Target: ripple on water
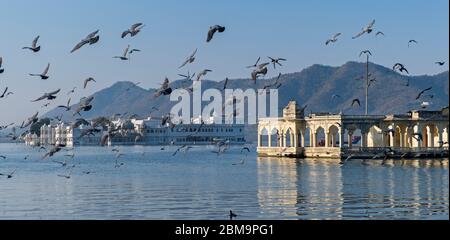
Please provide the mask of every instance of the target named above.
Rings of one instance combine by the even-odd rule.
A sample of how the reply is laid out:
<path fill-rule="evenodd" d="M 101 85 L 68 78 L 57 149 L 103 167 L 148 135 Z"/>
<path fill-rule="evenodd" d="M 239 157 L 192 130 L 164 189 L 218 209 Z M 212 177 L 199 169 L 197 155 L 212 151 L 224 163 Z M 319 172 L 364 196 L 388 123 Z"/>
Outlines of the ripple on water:
<path fill-rule="evenodd" d="M 356 160 L 342 166 L 336 161 L 314 159 L 308 160 L 257 158 L 254 154 L 248 156 L 245 165 L 232 165 L 244 158 L 237 148 L 222 156 L 211 154 L 209 149 L 198 147 L 179 157 L 172 157 L 172 148 L 162 152 L 159 147 L 119 147 L 125 155 L 120 160 L 126 164 L 119 169 L 114 168 L 114 155 L 109 148 L 78 148 L 74 150 L 75 158 L 69 162 L 77 165 L 70 180 L 56 177 L 69 171 L 50 160 L 40 160 L 43 152 L 14 144 L 0 144 L 0 152 L 8 158 L 0 164 L 0 172 L 17 171 L 13 179 L 0 178 L 0 219 L 213 219 L 227 219 L 229 210 L 235 211 L 243 219 L 449 219 L 449 185 L 448 160 L 432 160 L 390 161 L 385 166 L 379 161 L 371 161 L 364 164 Z M 63 161 L 64 156 L 56 155 L 52 160 Z M 88 176 L 84 171 L 92 171 Z M 23 159 L 28 154 L 28 160 Z"/>

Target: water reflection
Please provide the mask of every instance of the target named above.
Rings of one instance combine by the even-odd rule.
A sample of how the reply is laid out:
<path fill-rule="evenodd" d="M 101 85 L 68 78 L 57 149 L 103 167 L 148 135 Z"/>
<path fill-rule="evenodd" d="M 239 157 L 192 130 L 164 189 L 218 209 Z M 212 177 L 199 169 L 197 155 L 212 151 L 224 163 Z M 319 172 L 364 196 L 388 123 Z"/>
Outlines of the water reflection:
<path fill-rule="evenodd" d="M 41 160 L 43 152 L 20 145 L 0 145 L 0 152 L 8 157 L 1 161 L 0 172 L 8 172 L 18 169 L 13 179 L 0 178 L 0 219 L 182 219 L 202 220 L 207 219 L 226 220 L 230 209 L 238 213 L 239 220 L 264 219 L 449 219 L 449 185 L 448 160 L 366 161 L 354 160 L 342 166 L 337 160 L 308 159 L 304 160 L 269 158 L 258 158 L 254 155 L 248 155 L 244 164 L 239 164 L 243 156 L 239 148 L 235 148 L 220 156 L 210 153 L 213 149 L 197 147 L 177 157 L 171 156 L 176 147 L 163 151 L 155 147 L 124 147 L 120 149 L 125 155 L 121 160 L 127 164 L 117 170 L 114 163 L 115 155 L 107 148 L 78 148 L 74 150 L 76 167 L 71 179 L 63 179 L 56 176 L 67 173 L 67 169 L 49 160 Z M 64 155 L 57 155 L 51 160 L 64 161 Z M 95 171 L 86 176 L 83 171 Z M 29 154 L 28 161 L 23 158 Z"/>
<path fill-rule="evenodd" d="M 448 160 L 406 160 L 370 161 L 354 160 L 344 165 L 340 164 L 338 160 L 323 160 L 317 159 L 299 160 L 272 158 L 257 158 L 258 178 L 258 200 L 262 211 L 269 214 L 280 213 L 284 219 L 448 219 L 449 184 L 448 173 Z"/>

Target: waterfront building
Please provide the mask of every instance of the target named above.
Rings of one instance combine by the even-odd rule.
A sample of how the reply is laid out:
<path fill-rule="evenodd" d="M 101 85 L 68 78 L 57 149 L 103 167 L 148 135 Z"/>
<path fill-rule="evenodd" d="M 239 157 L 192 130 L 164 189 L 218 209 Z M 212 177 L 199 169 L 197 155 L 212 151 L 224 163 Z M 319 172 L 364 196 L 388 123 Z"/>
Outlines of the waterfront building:
<path fill-rule="evenodd" d="M 245 138 L 244 125 L 239 125 L 213 124 L 213 119 L 209 119 L 204 121 L 197 119 L 192 119 L 192 123 L 170 126 L 169 124 L 162 126 L 160 119 L 146 118 L 148 119 L 120 119 L 112 121 L 115 129 L 120 129 L 117 133 L 108 138 L 107 144 L 111 146 L 118 145 L 207 145 L 216 143 L 220 141 L 235 145 L 238 144 L 246 144 Z M 110 129 L 99 129 L 97 132 L 84 136 L 83 132 L 92 127 L 83 125 L 74 129 L 71 126 L 64 123 L 60 123 L 55 125 L 42 125 L 39 136 L 35 134 L 28 134 L 23 139 L 27 145 L 37 146 L 54 145 L 64 145 L 69 147 L 80 146 L 96 146 L 100 145 L 101 139 Z"/>
<path fill-rule="evenodd" d="M 351 155 L 371 157 L 382 152 L 389 151 L 393 158 L 398 155 L 405 157 L 432 156 L 448 156 L 449 122 L 449 112 L 448 107 L 438 111 L 415 110 L 403 115 L 352 115 L 321 113 L 311 114 L 306 116 L 300 111 L 296 101 L 291 101 L 283 111 L 283 117 L 277 118 L 268 118 L 260 119 L 258 125 L 258 155 L 263 156 L 319 157 L 338 158 L 347 157 Z"/>

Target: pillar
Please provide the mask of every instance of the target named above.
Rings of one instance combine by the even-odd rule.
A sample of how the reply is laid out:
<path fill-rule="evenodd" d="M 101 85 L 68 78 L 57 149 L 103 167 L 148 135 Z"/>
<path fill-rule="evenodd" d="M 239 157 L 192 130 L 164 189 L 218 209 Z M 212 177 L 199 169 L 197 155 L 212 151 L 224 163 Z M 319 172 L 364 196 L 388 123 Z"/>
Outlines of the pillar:
<path fill-rule="evenodd" d="M 344 147 L 344 140 L 345 142 L 344 134 L 345 130 L 344 133 L 342 128 L 339 132 L 339 139 L 340 137 L 339 142 L 339 147 L 342 148 Z"/>
<path fill-rule="evenodd" d="M 297 138 L 298 134 L 295 132 L 293 133 L 291 133 L 291 143 L 292 147 L 297 147 L 298 145 L 298 136 Z"/>
<path fill-rule="evenodd" d="M 442 128 L 438 128 L 438 132 L 437 135 L 438 133 L 438 138 L 439 146 L 442 145 L 443 141 L 444 143 L 443 139 L 444 129 Z"/>
<path fill-rule="evenodd" d="M 362 147 L 364 148 L 367 148 L 368 146 L 368 133 L 366 132 L 361 132 L 362 134 L 362 141 L 361 139 L 362 143 Z"/>
<path fill-rule="evenodd" d="M 430 127 L 432 126 L 428 126 L 426 130 L 427 130 L 427 147 L 431 148 L 434 147 L 434 133 L 433 135 L 434 130 Z"/>
<path fill-rule="evenodd" d="M 352 148 L 353 146 L 353 140 L 352 142 L 353 136 L 353 131 L 349 131 L 348 136 L 348 142 L 349 148 Z"/>
<path fill-rule="evenodd" d="M 306 147 L 305 144 L 305 134 L 306 130 L 301 130 L 300 133 L 301 137 L 300 135 L 301 139 L 301 142 L 300 147 Z"/>
<path fill-rule="evenodd" d="M 324 147 L 328 148 L 329 146 L 329 132 L 325 131 L 324 130 L 325 134 L 325 146 Z"/>
<path fill-rule="evenodd" d="M 269 132 L 268 139 L 268 147 L 271 148 L 272 146 L 272 132 Z"/>
<path fill-rule="evenodd" d="M 394 134 L 391 132 L 389 132 L 389 147 L 394 147 L 395 145 L 395 141 Z"/>
<path fill-rule="evenodd" d="M 404 147 L 404 138 L 402 129 L 400 127 L 399 134 L 399 147 L 402 148 Z"/>

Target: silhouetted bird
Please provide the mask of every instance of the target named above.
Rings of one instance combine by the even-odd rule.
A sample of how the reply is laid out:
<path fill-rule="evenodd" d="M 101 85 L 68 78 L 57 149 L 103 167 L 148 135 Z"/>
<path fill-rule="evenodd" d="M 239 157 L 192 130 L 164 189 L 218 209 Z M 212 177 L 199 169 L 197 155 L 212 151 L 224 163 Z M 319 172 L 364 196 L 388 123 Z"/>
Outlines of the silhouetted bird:
<path fill-rule="evenodd" d="M 21 49 L 27 49 L 32 51 L 35 52 L 35 53 L 40 51 L 41 50 L 41 46 L 37 46 L 37 43 L 40 37 L 41 36 L 37 36 L 33 41 L 31 47 L 24 47 Z"/>
<path fill-rule="evenodd" d="M 213 25 L 215 26 L 211 26 L 208 32 L 207 37 L 207 42 L 209 42 L 213 39 L 213 35 L 214 36 L 216 32 L 220 32 L 221 33 L 225 31 L 225 27 L 218 25 Z"/>

